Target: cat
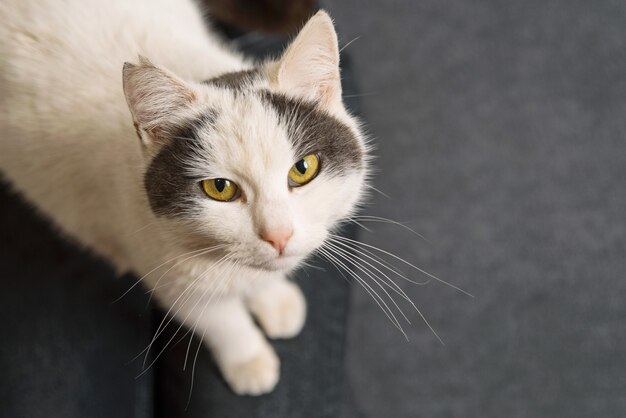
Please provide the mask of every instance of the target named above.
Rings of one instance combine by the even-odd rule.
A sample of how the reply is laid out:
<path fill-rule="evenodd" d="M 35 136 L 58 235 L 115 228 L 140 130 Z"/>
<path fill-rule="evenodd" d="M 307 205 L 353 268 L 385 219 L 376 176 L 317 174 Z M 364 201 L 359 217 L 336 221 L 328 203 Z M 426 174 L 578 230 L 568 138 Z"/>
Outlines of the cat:
<path fill-rule="evenodd" d="M 323 10 L 312 16 L 279 58 L 255 63 L 227 47 L 205 25 L 198 7 L 190 0 L 85 1 L 3 0 L 0 8 L 0 169 L 4 177 L 63 233 L 111 262 L 119 272 L 134 271 L 169 314 L 196 332 L 211 351 L 226 382 L 238 394 L 258 395 L 272 391 L 279 379 L 279 360 L 266 338 L 288 338 L 297 335 L 305 322 L 306 302 L 299 288 L 286 277 L 320 246 L 341 221 L 352 214 L 362 201 L 368 174 L 368 146 L 359 123 L 342 103 L 338 42 L 331 18 Z"/>

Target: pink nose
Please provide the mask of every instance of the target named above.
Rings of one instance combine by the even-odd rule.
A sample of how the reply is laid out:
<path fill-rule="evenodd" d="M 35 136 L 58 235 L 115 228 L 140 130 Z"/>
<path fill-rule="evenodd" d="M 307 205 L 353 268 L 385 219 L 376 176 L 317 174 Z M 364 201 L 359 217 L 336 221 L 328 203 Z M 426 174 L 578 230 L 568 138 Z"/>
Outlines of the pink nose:
<path fill-rule="evenodd" d="M 289 240 L 293 234 L 293 228 L 277 228 L 267 231 L 263 231 L 260 235 L 261 239 L 267 242 L 273 246 L 280 254 L 282 254 Z"/>

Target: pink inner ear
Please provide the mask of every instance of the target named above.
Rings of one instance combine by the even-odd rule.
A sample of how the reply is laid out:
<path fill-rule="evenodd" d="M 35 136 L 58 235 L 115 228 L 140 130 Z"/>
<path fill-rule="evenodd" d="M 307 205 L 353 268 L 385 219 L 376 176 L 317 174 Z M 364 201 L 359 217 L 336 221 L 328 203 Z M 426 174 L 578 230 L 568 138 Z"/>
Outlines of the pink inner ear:
<path fill-rule="evenodd" d="M 162 123 L 169 117 L 189 107 L 197 98 L 195 91 L 183 81 L 168 71 L 155 66 L 146 59 L 142 57 L 140 65 L 125 64 L 123 71 L 124 90 L 129 108 L 133 116 L 136 125 L 155 139 L 159 137 L 163 127 Z"/>
<path fill-rule="evenodd" d="M 339 74 L 339 54 L 336 34 L 330 17 L 324 12 L 320 12 L 312 17 L 286 51 L 281 60 L 278 71 L 278 80 L 279 88 L 288 94 L 299 95 L 318 102 L 325 106 L 330 106 L 341 101 L 341 86 Z"/>
<path fill-rule="evenodd" d="M 329 107 L 341 97 L 341 90 L 340 85 L 338 82 L 339 88 L 338 88 L 333 85 L 329 84 L 325 85 L 321 85 L 318 90 L 319 94 L 320 102 L 324 107 Z"/>

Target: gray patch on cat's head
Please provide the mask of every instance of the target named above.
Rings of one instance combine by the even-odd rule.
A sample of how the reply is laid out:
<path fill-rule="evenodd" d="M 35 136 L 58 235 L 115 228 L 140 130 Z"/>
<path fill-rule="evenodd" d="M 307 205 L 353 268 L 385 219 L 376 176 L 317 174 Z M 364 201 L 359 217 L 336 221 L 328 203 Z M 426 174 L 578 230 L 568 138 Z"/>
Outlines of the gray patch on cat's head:
<path fill-rule="evenodd" d="M 198 179 L 191 178 L 185 174 L 186 170 L 185 162 L 199 158 L 199 131 L 214 123 L 216 115 L 211 111 L 205 111 L 179 128 L 171 130 L 168 134 L 169 142 L 161 148 L 158 154 L 153 158 L 144 175 L 144 186 L 147 193 L 150 205 L 155 214 L 161 216 L 175 217 L 184 214 L 192 217 L 198 209 L 196 201 L 201 194 Z"/>
<path fill-rule="evenodd" d="M 249 69 L 245 70 L 225 73 L 221 75 L 208 80 L 203 81 L 204 84 L 214 85 L 218 87 L 226 88 L 234 90 L 240 90 L 247 86 L 252 85 L 255 80 L 259 78 L 260 74 L 259 69 Z"/>
<path fill-rule="evenodd" d="M 351 171 L 363 169 L 364 165 L 364 153 L 361 143 L 351 128 L 334 116 L 320 108 L 314 103 L 302 100 L 293 99 L 282 94 L 273 93 L 268 91 L 261 91 L 261 98 L 272 106 L 281 120 L 287 127 L 289 137 L 300 158 L 312 153 L 320 153 L 322 169 L 332 175 L 344 175 Z"/>
<path fill-rule="evenodd" d="M 169 140 L 151 161 L 144 175 L 144 184 L 151 208 L 156 215 L 170 217 L 192 217 L 200 214 L 201 207 L 197 200 L 204 198 L 200 185 L 201 178 L 192 178 L 187 174 L 188 162 L 201 160 L 206 157 L 206 150 L 199 148 L 202 143 L 206 148 L 206 141 L 201 140 L 199 133 L 214 124 L 217 117 L 215 111 L 207 110 L 176 129 L 171 129 L 168 134 Z M 354 131 L 346 124 L 311 102 L 290 98 L 284 95 L 263 90 L 258 92 L 260 99 L 273 109 L 279 117 L 280 123 L 287 127 L 289 137 L 299 158 L 315 152 L 320 155 L 322 171 L 331 176 L 341 176 L 364 168 L 364 152 L 363 147 Z M 233 79 L 229 79 L 233 86 L 250 81 L 237 82 Z"/>

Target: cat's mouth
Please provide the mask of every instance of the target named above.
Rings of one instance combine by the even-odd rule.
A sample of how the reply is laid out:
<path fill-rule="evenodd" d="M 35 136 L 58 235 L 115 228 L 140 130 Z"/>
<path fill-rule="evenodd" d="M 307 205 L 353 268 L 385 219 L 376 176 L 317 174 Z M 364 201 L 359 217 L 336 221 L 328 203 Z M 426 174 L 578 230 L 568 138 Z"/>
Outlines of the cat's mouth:
<path fill-rule="evenodd" d="M 267 271 L 282 272 L 287 272 L 297 267 L 299 263 L 302 258 L 300 255 L 282 255 L 269 259 L 262 261 L 252 261 L 246 260 L 245 263 L 254 268 Z"/>

